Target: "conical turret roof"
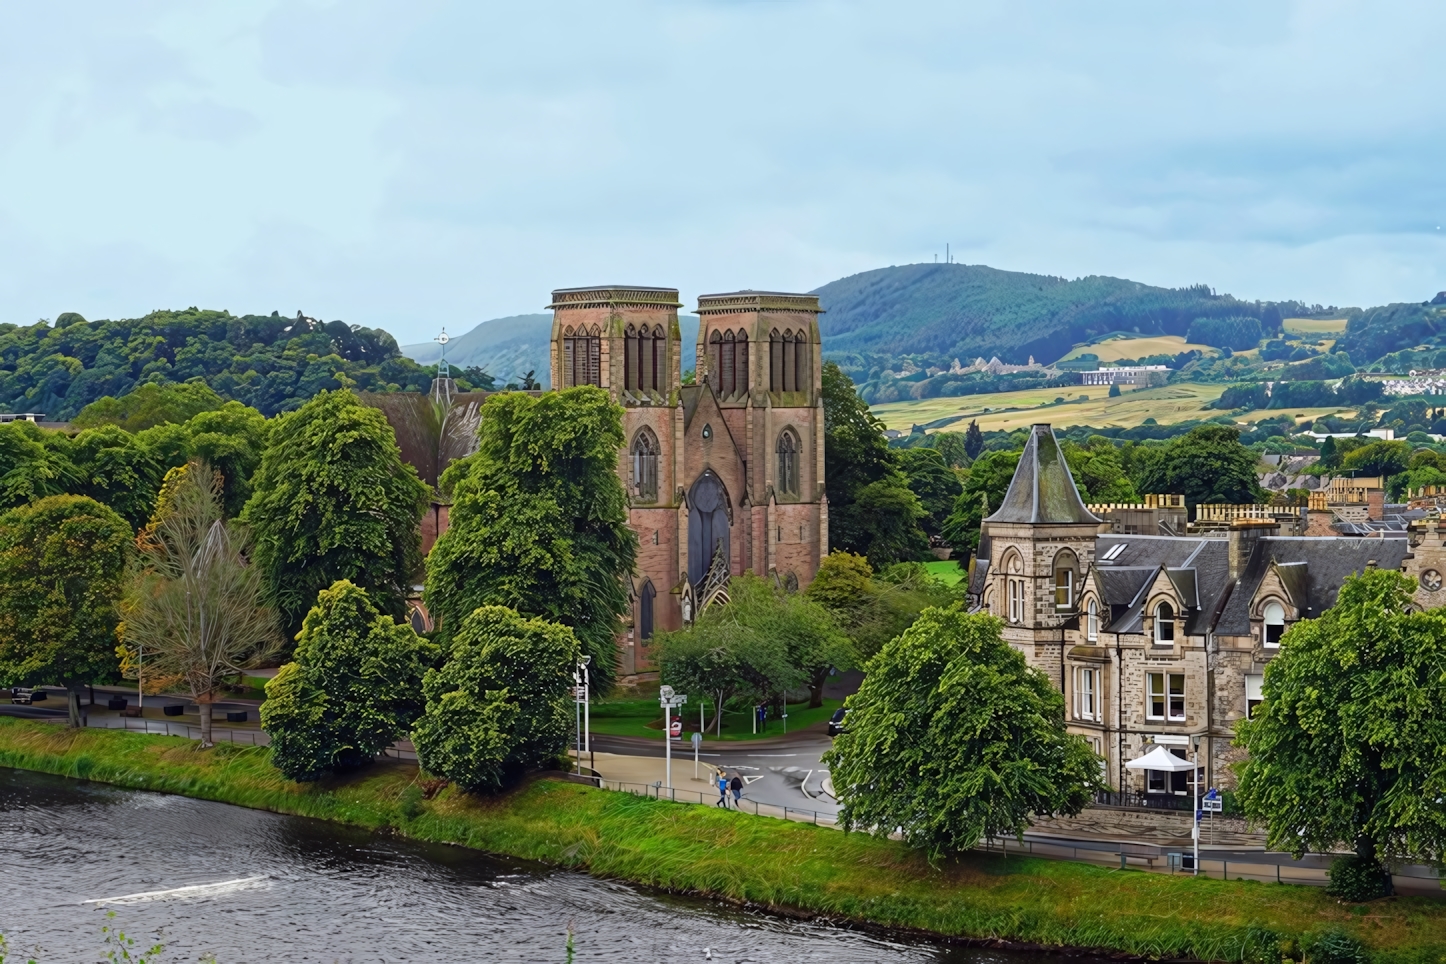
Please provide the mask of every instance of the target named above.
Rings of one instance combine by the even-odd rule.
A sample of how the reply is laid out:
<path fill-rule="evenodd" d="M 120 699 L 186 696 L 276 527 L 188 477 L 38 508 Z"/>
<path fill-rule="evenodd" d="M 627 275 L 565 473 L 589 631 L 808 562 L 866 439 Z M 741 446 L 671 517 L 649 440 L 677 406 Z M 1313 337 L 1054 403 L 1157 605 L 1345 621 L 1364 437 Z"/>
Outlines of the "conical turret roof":
<path fill-rule="evenodd" d="M 1101 521 L 1087 510 L 1080 497 L 1065 459 L 1049 424 L 1034 424 L 1030 430 L 1030 434 L 1007 492 L 998 510 L 983 521 L 989 522 L 1047 524 L 1091 523 L 1096 525 Z"/>

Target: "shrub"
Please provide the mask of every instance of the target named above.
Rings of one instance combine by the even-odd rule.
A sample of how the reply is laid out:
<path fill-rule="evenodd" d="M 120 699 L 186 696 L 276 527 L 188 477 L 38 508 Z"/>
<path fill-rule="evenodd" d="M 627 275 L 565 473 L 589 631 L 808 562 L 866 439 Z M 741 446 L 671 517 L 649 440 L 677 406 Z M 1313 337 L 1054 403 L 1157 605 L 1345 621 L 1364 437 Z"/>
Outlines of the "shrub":
<path fill-rule="evenodd" d="M 516 781 L 525 772 L 563 753 L 574 721 L 568 692 L 581 648 L 571 628 L 540 619 L 525 619 L 512 609 L 487 605 L 473 611 L 455 632 L 448 662 L 440 669 L 428 670 L 423 685 L 427 706 L 412 735 L 422 766 L 468 791 L 499 790 Z"/>
<path fill-rule="evenodd" d="M 1328 931 L 1313 936 L 1303 942 L 1304 960 L 1312 964 L 1368 964 L 1369 956 L 1361 944 L 1353 938 L 1338 931 Z"/>
<path fill-rule="evenodd" d="M 1330 883 L 1326 891 L 1347 901 L 1357 902 L 1373 900 L 1389 895 L 1392 889 L 1389 872 L 1377 862 L 1352 854 L 1335 859 L 1330 870 Z"/>

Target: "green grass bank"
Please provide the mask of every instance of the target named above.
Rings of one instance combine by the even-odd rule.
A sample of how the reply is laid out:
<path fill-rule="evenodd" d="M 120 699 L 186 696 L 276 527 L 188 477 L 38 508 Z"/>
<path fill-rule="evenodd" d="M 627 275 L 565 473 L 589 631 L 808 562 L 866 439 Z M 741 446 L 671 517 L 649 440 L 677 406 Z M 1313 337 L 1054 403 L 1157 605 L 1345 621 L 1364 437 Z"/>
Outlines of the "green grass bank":
<path fill-rule="evenodd" d="M 1358 906 L 1342 904 L 1315 888 L 1167 876 L 1031 858 L 969 855 L 934 866 L 896 842 L 703 807 L 665 803 L 543 778 L 503 797 L 480 799 L 445 788 L 431 800 L 418 800 L 416 767 L 383 763 L 349 779 L 300 786 L 283 779 L 269 766 L 267 750 L 224 745 L 203 752 L 183 739 L 101 730 L 70 731 L 54 725 L 0 717 L 0 765 L 324 819 L 563 866 L 678 892 L 694 892 L 767 907 L 952 936 L 1113 950 L 1146 957 L 1279 962 L 1280 953 L 1268 934 L 1291 940 L 1335 930 L 1367 946 L 1374 962 L 1440 962 L 1446 954 L 1446 902 L 1432 898 L 1395 898 Z"/>

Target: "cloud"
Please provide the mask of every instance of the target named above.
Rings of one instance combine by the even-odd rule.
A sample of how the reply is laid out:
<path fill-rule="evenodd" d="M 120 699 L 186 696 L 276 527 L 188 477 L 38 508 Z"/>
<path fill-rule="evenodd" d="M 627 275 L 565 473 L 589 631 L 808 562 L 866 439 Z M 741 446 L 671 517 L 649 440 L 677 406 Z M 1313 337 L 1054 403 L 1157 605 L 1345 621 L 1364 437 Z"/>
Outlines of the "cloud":
<path fill-rule="evenodd" d="M 967 260 L 1056 275 L 1111 274 L 1159 284 L 1205 282 L 1238 295 L 1361 305 L 1423 298 L 1446 286 L 1440 231 L 1446 200 L 1438 174 L 1446 65 L 1433 51 L 1446 10 L 1421 1 L 1365 5 L 1334 0 L 1237 0 L 1205 6 L 1124 0 L 1113 4 L 839 0 L 631 0 L 518 4 L 279 1 L 245 9 L 152 2 L 128 17 L 80 0 L 0 13 L 0 173 L 27 190 L 0 195 L 0 224 L 13 235 L 0 271 L 1 320 L 29 320 L 83 290 L 113 317 L 173 302 L 308 313 L 390 328 L 404 342 L 491 317 L 537 310 L 553 287 L 608 281 L 679 285 L 687 295 L 739 287 L 807 289 L 860 269 L 929 259 L 948 242 Z"/>

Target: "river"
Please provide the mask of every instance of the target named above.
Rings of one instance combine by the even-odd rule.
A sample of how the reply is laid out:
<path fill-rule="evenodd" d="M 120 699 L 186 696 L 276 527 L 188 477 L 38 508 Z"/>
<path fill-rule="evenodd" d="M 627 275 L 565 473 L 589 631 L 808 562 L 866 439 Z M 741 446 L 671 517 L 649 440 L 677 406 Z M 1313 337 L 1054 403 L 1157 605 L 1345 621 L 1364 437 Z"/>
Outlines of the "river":
<path fill-rule="evenodd" d="M 162 962 L 193 962 L 210 952 L 220 964 L 289 964 L 293 962 L 565 962 L 567 930 L 573 930 L 576 961 L 644 962 L 935 962 L 953 964 L 1048 964 L 1058 956 L 898 942 L 855 931 L 753 915 L 709 901 L 676 898 L 576 873 L 451 847 L 423 844 L 313 820 L 0 768 L 0 927 L 17 961 L 33 953 L 40 964 L 101 961 L 101 928 L 110 921 L 148 947 L 159 931 L 166 948 Z M 96 904 L 85 901 L 219 883 L 209 890 Z"/>

